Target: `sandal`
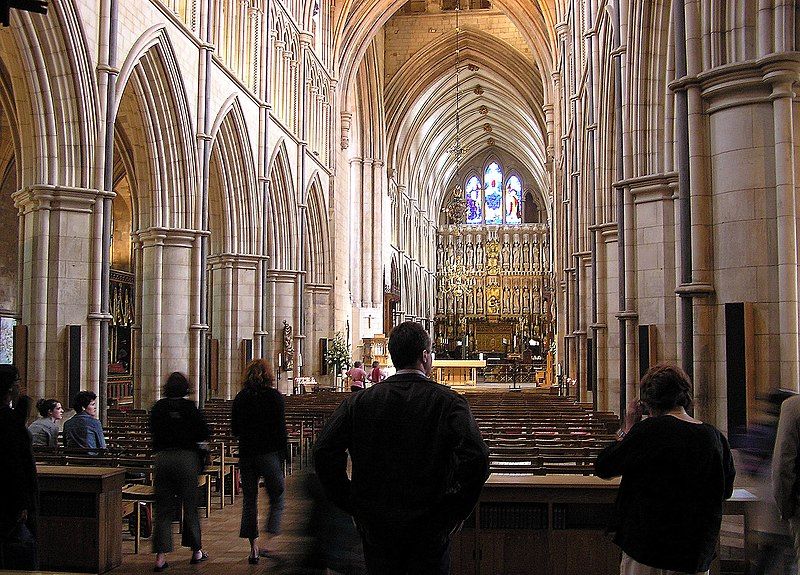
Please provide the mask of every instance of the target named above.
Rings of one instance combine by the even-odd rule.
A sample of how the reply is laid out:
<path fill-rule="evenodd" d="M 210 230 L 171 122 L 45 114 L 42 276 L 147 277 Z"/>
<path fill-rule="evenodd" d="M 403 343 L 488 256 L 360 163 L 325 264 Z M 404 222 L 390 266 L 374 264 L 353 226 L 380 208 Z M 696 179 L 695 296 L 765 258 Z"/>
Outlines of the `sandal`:
<path fill-rule="evenodd" d="M 196 558 L 195 555 L 198 552 L 194 552 L 190 561 L 190 564 L 197 564 L 205 561 L 209 559 L 209 555 L 204 551 L 200 550 L 200 554 L 201 554 L 199 558 Z"/>

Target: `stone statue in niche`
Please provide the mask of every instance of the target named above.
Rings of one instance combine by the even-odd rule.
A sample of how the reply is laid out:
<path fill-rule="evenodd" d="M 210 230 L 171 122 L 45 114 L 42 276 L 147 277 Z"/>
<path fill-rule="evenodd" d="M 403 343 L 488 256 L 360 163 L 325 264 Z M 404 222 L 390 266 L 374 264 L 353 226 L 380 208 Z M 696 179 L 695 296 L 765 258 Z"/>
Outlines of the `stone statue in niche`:
<path fill-rule="evenodd" d="M 484 251 L 482 242 L 479 237 L 477 243 L 475 247 L 475 269 L 483 269 L 484 265 Z"/>
<path fill-rule="evenodd" d="M 468 271 L 473 270 L 474 268 L 474 254 L 472 241 L 468 239 L 465 245 L 465 265 Z"/>
<path fill-rule="evenodd" d="M 440 266 L 444 266 L 445 265 L 443 248 L 443 243 L 441 237 L 438 239 L 437 246 L 437 261 Z"/>
<path fill-rule="evenodd" d="M 510 266 L 510 261 L 511 257 L 510 250 L 510 246 L 508 241 L 505 241 L 502 246 L 501 251 L 501 266 L 503 270 L 508 270 Z"/>
<path fill-rule="evenodd" d="M 542 242 L 541 247 L 541 257 L 542 267 L 543 269 L 547 269 L 548 265 L 548 247 L 546 242 Z"/>
<path fill-rule="evenodd" d="M 522 291 L 522 309 L 523 313 L 530 313 L 530 291 L 529 286 L 525 285 Z"/>
<path fill-rule="evenodd" d="M 520 271 L 520 258 L 521 252 L 520 248 L 521 248 L 519 240 L 515 240 L 513 244 L 512 255 L 512 269 L 515 271 Z"/>
<path fill-rule="evenodd" d="M 539 245 L 535 240 L 532 246 L 532 258 L 533 268 L 538 271 L 540 269 L 539 260 Z"/>
<path fill-rule="evenodd" d="M 511 313 L 511 292 L 508 286 L 504 286 L 502 294 L 502 307 L 503 313 Z"/>
<path fill-rule="evenodd" d="M 528 240 L 527 236 L 525 236 L 522 246 L 522 265 L 525 270 L 530 270 L 530 244 Z"/>
<path fill-rule="evenodd" d="M 283 322 L 283 357 L 282 366 L 284 371 L 291 371 L 293 368 L 293 357 L 294 353 L 293 342 L 293 328 L 285 319 Z"/>
<path fill-rule="evenodd" d="M 521 310 L 521 301 L 520 296 L 521 298 L 520 289 L 518 285 L 513 288 L 513 312 L 518 314 Z"/>
<path fill-rule="evenodd" d="M 475 294 L 473 288 L 468 288 L 466 294 L 466 314 L 470 314 L 474 313 L 475 298 Z"/>
<path fill-rule="evenodd" d="M 481 287 L 482 286 L 478 286 L 475 293 L 476 300 L 475 304 L 476 314 L 483 314 L 484 306 L 484 302 L 483 291 Z"/>

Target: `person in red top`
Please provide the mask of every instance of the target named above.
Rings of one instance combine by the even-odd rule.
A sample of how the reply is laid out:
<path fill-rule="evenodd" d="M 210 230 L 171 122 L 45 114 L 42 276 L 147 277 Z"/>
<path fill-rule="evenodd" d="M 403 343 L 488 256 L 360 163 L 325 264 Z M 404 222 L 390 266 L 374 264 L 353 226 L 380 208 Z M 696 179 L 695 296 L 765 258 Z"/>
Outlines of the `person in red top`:
<path fill-rule="evenodd" d="M 380 382 L 384 380 L 386 376 L 380 368 L 380 365 L 378 361 L 373 361 L 372 365 L 372 369 L 369 375 L 369 380 L 374 384 Z"/>
<path fill-rule="evenodd" d="M 362 362 L 356 361 L 351 369 L 346 372 L 347 377 L 351 380 L 351 391 L 354 392 L 359 391 L 364 389 L 366 379 L 368 374 L 363 368 Z"/>

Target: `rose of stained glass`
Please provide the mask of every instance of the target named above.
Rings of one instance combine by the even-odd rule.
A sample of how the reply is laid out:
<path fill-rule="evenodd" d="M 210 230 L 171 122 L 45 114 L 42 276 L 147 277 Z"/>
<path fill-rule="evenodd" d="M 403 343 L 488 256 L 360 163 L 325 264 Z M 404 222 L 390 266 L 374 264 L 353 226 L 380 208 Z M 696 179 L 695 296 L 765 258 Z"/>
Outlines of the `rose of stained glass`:
<path fill-rule="evenodd" d="M 505 220 L 507 224 L 517 224 L 521 223 L 520 209 L 521 205 L 522 185 L 518 176 L 514 175 L 509 178 L 506 187 L 505 202 L 506 206 L 505 215 Z"/>
<path fill-rule="evenodd" d="M 492 162 L 486 169 L 484 176 L 485 204 L 485 224 L 503 224 L 502 190 L 503 177 L 501 169 L 496 162 Z"/>
<path fill-rule="evenodd" d="M 478 224 L 482 223 L 482 214 L 480 194 L 480 181 L 475 175 L 467 181 L 465 188 L 465 198 L 467 206 L 467 217 L 466 222 L 469 224 Z"/>

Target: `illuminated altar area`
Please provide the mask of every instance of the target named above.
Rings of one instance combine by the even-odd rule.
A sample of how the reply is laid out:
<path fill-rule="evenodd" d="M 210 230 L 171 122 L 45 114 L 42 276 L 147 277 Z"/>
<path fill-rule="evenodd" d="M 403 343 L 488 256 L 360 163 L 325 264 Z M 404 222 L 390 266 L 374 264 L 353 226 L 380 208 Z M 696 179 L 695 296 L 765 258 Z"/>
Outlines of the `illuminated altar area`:
<path fill-rule="evenodd" d="M 552 360 L 555 314 L 552 279 L 550 231 L 535 193 L 524 185 L 525 178 L 518 169 L 510 170 L 504 180 L 502 161 L 497 156 L 486 159 L 482 181 L 474 168 L 461 177 L 442 209 L 437 237 L 437 289 L 434 340 L 437 358 L 453 365 L 439 376 L 443 379 L 467 379 L 473 383 L 480 377 L 464 375 L 469 371 L 475 373 L 474 361 L 485 362 L 477 370 L 487 383 L 525 383 L 552 384 Z M 457 365 L 463 361 L 470 362 L 470 367 Z"/>

